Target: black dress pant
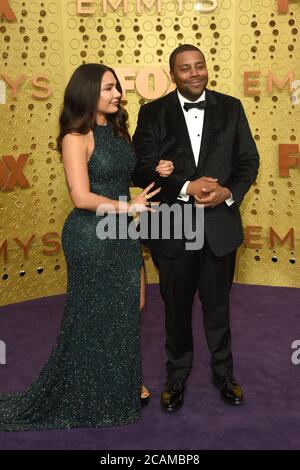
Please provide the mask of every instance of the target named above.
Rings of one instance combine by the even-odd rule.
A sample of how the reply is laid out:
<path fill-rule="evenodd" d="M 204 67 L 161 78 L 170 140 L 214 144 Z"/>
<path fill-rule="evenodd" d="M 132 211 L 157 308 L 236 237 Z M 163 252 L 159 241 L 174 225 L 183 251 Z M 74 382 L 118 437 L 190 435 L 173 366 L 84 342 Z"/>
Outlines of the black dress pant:
<path fill-rule="evenodd" d="M 166 351 L 167 355 L 167 374 L 185 380 L 191 369 L 193 358 L 192 309 L 196 290 L 198 290 L 202 305 L 204 328 L 206 338 L 211 355 L 211 365 L 213 372 L 220 375 L 233 374 L 233 362 L 231 350 L 230 311 L 230 292 L 234 275 L 236 251 L 222 257 L 217 257 L 210 249 L 206 241 L 203 248 L 197 251 L 187 251 L 175 258 L 167 258 L 152 251 L 152 258 L 159 272 L 160 284 L 160 291 L 165 304 Z"/>

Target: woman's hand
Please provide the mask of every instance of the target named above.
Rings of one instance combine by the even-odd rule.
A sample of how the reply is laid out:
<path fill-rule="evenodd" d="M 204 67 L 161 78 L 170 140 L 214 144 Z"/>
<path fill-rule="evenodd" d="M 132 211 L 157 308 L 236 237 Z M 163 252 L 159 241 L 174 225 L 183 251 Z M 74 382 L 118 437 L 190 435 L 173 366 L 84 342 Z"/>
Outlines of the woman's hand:
<path fill-rule="evenodd" d="M 155 183 L 153 182 L 148 186 L 140 193 L 129 203 L 128 210 L 128 214 L 135 216 L 137 212 L 138 213 L 146 211 L 153 211 L 149 205 L 150 205 L 148 201 L 155 195 L 160 192 L 161 188 L 157 188 L 157 189 L 151 192 L 151 189 L 154 187 Z"/>
<path fill-rule="evenodd" d="M 158 165 L 156 166 L 155 171 L 158 172 L 161 177 L 167 177 L 171 175 L 174 170 L 174 166 L 172 161 L 168 160 L 160 160 Z"/>

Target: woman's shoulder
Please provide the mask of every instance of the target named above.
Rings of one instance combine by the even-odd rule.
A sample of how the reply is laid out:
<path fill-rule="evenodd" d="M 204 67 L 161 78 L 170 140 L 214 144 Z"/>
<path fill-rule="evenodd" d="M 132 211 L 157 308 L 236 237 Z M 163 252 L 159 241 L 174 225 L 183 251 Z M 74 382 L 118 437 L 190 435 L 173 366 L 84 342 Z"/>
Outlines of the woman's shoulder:
<path fill-rule="evenodd" d="M 69 142 L 83 142 L 88 138 L 93 135 L 93 131 L 89 131 L 85 134 L 84 134 L 76 132 L 70 132 L 64 135 L 62 141 Z"/>
<path fill-rule="evenodd" d="M 86 148 L 88 145 L 89 147 L 89 142 L 93 140 L 93 133 L 94 132 L 90 131 L 88 133 L 84 134 L 73 132 L 68 133 L 63 137 L 62 142 L 62 146 L 74 146 Z"/>

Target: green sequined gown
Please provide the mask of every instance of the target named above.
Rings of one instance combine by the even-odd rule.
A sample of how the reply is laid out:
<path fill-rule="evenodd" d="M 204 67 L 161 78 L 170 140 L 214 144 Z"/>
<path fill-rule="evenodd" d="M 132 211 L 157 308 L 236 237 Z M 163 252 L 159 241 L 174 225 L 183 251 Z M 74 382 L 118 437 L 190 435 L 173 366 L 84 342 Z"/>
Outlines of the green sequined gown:
<path fill-rule="evenodd" d="M 62 243 L 67 264 L 68 274 L 67 298 L 64 315 L 57 342 L 45 366 L 37 379 L 25 393 L 0 394 L 0 431 L 9 431 L 121 425 L 136 421 L 139 417 L 140 405 L 141 371 L 139 341 L 139 320 L 140 272 L 142 261 L 139 240 L 128 239 L 99 239 L 96 234 L 96 227 L 102 217 L 90 211 L 74 208 L 66 219 L 62 234 Z M 109 125 L 95 127 L 95 150 L 88 163 L 91 192 L 117 200 L 120 195 L 129 197 L 130 176 L 136 160 L 131 148 L 124 140 L 114 136 L 113 129 Z M 125 216 L 126 224 L 133 221 Z"/>

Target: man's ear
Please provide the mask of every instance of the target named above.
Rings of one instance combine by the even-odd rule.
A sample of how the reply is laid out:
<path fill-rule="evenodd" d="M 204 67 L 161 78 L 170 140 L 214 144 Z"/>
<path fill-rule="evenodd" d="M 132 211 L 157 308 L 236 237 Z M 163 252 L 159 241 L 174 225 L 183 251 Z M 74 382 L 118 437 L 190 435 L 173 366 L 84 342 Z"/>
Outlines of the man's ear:
<path fill-rule="evenodd" d="M 171 79 L 173 83 L 175 83 L 174 76 L 173 72 L 170 70 L 170 73 L 169 71 Z"/>

